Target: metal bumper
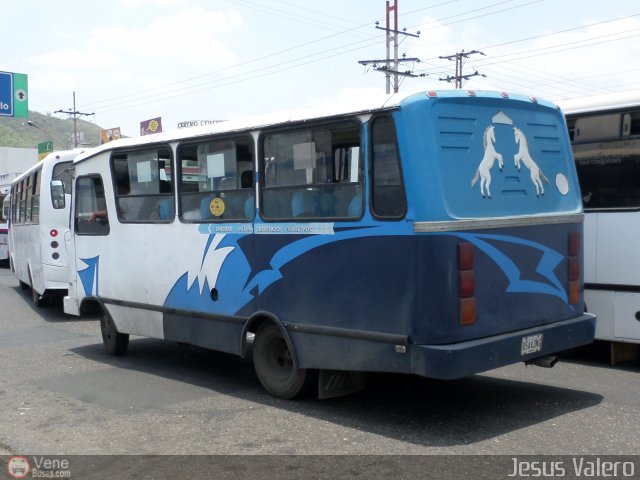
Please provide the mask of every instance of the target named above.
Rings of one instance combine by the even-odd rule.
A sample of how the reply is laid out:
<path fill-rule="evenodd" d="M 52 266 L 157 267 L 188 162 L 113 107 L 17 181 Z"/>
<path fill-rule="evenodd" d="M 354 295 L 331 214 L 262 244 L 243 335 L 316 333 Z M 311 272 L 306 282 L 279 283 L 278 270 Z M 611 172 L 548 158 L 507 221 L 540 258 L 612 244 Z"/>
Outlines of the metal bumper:
<path fill-rule="evenodd" d="M 594 338 L 596 317 L 588 313 L 582 316 L 542 326 L 454 344 L 440 345 L 411 345 L 411 372 L 426 377 L 441 379 L 456 379 L 515 363 L 553 354 L 593 342 Z M 542 348 L 534 353 L 528 354 L 521 354 L 523 338 L 542 334 Z"/>

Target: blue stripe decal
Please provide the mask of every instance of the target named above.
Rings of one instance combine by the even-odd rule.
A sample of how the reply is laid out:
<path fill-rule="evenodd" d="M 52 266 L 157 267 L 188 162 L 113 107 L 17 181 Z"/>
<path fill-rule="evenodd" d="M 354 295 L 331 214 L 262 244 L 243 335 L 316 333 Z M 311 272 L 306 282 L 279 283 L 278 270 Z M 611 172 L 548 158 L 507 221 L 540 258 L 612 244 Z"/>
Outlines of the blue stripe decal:
<path fill-rule="evenodd" d="M 82 270 L 78 270 L 78 275 L 82 283 L 84 290 L 86 296 L 92 296 L 94 293 L 94 282 L 95 284 L 95 296 L 99 295 L 98 275 L 99 269 L 99 255 L 94 257 L 80 260 L 88 266 Z"/>
<path fill-rule="evenodd" d="M 506 291 L 512 293 L 531 293 L 552 295 L 561 299 L 565 304 L 569 305 L 567 293 L 554 272 L 556 268 L 564 258 L 561 254 L 541 244 L 516 237 L 500 235 L 460 233 L 451 233 L 473 244 L 485 253 L 498 265 L 508 278 L 509 284 Z M 545 283 L 533 280 L 521 279 L 523 273 L 514 260 L 489 243 L 489 241 L 517 244 L 532 248 L 542 252 L 542 256 L 536 268 L 536 272 L 547 279 L 550 283 Z"/>
<path fill-rule="evenodd" d="M 238 312 L 255 298 L 263 294 L 269 287 L 283 278 L 281 269 L 289 263 L 314 249 L 335 242 L 364 237 L 414 235 L 412 222 L 369 223 L 364 229 L 362 223 L 355 224 L 358 228 L 335 231 L 331 225 L 332 234 L 308 234 L 280 248 L 270 259 L 269 267 L 255 273 L 239 242 L 246 234 L 224 235 L 209 233 L 207 227 L 199 229 L 201 233 L 209 235 L 204 249 L 201 265 L 212 255 L 226 250 L 220 271 L 214 276 L 201 276 L 202 288 L 195 288 L 197 281 L 189 285 L 187 271 L 178 279 L 165 300 L 165 306 L 203 310 L 232 315 Z M 487 255 L 504 273 L 509 283 L 506 293 L 521 293 L 542 294 L 555 296 L 569 306 L 567 293 L 554 271 L 563 260 L 564 256 L 545 245 L 513 236 L 456 232 L 431 233 L 430 235 L 448 235 L 470 242 Z M 541 252 L 541 257 L 534 271 L 548 281 L 526 279 L 527 271 L 518 262 L 518 258 L 511 258 L 496 244 L 510 244 L 533 249 Z M 214 287 L 218 290 L 219 301 L 211 301 L 209 289 Z M 276 233 L 292 235 L 292 233 L 280 230 Z M 256 232 L 263 224 L 259 224 L 254 227 Z M 284 226 L 279 224 L 270 224 L 276 227 Z M 298 228 L 298 224 L 286 226 Z"/>

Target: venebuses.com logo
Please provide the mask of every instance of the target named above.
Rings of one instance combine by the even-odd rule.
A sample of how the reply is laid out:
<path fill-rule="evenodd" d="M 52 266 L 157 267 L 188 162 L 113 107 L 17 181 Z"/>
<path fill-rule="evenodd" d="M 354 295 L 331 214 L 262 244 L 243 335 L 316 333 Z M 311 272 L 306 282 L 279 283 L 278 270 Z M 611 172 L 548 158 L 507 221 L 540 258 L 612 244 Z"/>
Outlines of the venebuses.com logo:
<path fill-rule="evenodd" d="M 69 459 L 65 458 L 51 458 L 43 456 L 31 456 L 30 458 L 23 456 L 11 456 L 7 463 L 7 470 L 10 478 L 20 479 L 31 478 L 29 479 L 46 478 L 67 479 L 71 478 L 70 463 Z"/>
<path fill-rule="evenodd" d="M 22 456 L 14 456 L 9 459 L 7 465 L 7 469 L 9 474 L 12 478 L 21 479 L 26 478 L 29 474 L 31 469 L 30 464 L 27 458 Z"/>

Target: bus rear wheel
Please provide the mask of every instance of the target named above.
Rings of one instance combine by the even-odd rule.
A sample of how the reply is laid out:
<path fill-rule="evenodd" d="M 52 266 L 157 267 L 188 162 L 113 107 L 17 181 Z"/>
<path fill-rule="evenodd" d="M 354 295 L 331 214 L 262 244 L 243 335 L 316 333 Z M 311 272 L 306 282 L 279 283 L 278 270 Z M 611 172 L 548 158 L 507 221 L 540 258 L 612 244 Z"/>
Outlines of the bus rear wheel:
<path fill-rule="evenodd" d="M 129 335 L 125 334 L 119 333 L 108 312 L 103 308 L 101 315 L 100 323 L 103 342 L 105 349 L 109 354 L 119 356 L 126 354 L 129 342 Z"/>
<path fill-rule="evenodd" d="M 292 355 L 285 339 L 277 326 L 271 323 L 267 323 L 260 326 L 256 333 L 253 348 L 253 358 L 254 368 L 259 379 L 264 388 L 272 395 L 284 399 L 291 399 L 303 393 L 311 382 L 311 376 L 307 369 L 297 369 L 294 364 Z"/>

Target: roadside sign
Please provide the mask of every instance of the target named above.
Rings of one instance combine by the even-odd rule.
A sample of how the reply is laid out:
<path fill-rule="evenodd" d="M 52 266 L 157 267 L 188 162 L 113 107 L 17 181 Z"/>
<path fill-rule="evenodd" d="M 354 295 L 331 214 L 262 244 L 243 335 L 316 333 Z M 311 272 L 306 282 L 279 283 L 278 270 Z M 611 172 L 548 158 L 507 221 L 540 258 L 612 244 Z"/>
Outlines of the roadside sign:
<path fill-rule="evenodd" d="M 6 72 L 0 72 L 0 116 L 10 116 L 15 117 L 28 118 L 28 76 L 25 74 Z"/>
<path fill-rule="evenodd" d="M 41 160 L 46 157 L 49 153 L 53 152 L 53 140 L 48 140 L 46 141 L 38 144 L 38 160 Z"/>

